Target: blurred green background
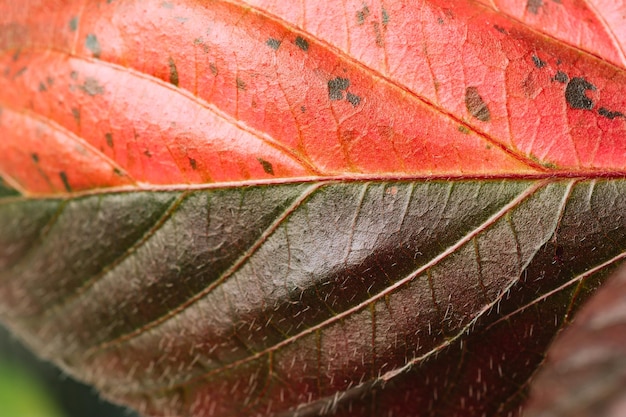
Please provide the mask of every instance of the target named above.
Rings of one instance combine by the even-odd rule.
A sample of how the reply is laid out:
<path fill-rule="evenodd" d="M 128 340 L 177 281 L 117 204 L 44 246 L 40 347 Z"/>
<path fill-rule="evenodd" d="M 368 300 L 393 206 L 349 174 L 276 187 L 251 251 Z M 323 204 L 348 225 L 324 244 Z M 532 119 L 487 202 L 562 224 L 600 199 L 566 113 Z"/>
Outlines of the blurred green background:
<path fill-rule="evenodd" d="M 39 360 L 26 349 L 4 328 L 0 326 L 0 417 L 139 417 L 136 413 L 102 400 L 92 388 L 80 383 L 65 375 L 58 369 L 49 363 Z"/>

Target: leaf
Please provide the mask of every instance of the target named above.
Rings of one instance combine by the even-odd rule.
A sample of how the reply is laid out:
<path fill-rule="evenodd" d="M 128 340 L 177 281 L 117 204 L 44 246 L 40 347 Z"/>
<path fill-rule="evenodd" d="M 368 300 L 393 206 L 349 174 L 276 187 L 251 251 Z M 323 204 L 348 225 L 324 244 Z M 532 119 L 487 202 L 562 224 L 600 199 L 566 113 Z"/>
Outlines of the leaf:
<path fill-rule="evenodd" d="M 622 267 L 586 306 L 578 315 L 573 325 L 559 337 L 549 351 L 545 369 L 540 374 L 534 384 L 527 416 L 585 416 L 589 415 L 617 417 L 624 414 L 626 375 L 625 351 L 626 323 L 625 304 L 626 296 L 626 274 Z"/>
<path fill-rule="evenodd" d="M 0 14 L 0 230 L 0 318 L 36 351 L 115 400 L 135 407 L 147 415 L 428 415 L 465 416 L 518 415 L 531 379 L 555 334 L 570 322 L 574 312 L 626 255 L 626 87 L 620 5 L 615 10 L 581 2 L 528 2 L 524 11 L 511 2 L 461 0 L 376 3 L 305 2 L 300 8 L 286 2 L 105 1 L 49 2 L 33 0 Z M 545 23 L 555 14 L 582 25 L 576 34 Z"/>

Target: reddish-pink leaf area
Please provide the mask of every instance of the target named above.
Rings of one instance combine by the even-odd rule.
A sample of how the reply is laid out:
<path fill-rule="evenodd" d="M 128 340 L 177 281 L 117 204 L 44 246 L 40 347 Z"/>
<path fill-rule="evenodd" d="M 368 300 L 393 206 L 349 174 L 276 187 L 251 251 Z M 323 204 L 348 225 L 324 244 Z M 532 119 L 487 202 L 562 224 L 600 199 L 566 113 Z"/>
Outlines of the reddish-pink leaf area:
<path fill-rule="evenodd" d="M 380 2 L 302 2 L 252 0 L 247 3 L 178 1 L 32 1 L 27 4 L 7 2 L 0 17 L 0 94 L 1 176 L 25 193 L 53 193 L 103 187 L 169 184 L 196 184 L 315 177 L 347 177 L 576 176 L 624 175 L 626 152 L 626 80 L 624 58 L 626 2 L 586 1 L 539 2 L 446 0 Z"/>

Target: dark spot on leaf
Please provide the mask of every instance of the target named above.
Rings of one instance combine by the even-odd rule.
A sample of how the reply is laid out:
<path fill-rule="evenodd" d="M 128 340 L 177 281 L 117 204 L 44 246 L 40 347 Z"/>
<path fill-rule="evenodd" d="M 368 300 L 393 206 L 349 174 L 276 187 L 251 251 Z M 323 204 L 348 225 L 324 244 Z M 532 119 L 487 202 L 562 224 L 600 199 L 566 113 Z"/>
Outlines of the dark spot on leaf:
<path fill-rule="evenodd" d="M 71 110 L 73 118 L 78 125 L 80 125 L 80 110 L 77 108 L 72 108 Z"/>
<path fill-rule="evenodd" d="M 209 48 L 204 42 L 203 38 L 201 37 L 194 39 L 194 45 L 201 46 L 202 46 L 203 52 L 208 54 Z"/>
<path fill-rule="evenodd" d="M 543 1 L 541 0 L 528 0 L 526 8 L 528 12 L 532 13 L 533 14 L 538 14 L 538 13 L 540 9 L 543 5 Z"/>
<path fill-rule="evenodd" d="M 211 63 L 209 66 L 210 70 L 214 76 L 217 76 L 218 74 L 218 70 L 215 64 Z"/>
<path fill-rule="evenodd" d="M 309 48 L 309 44 L 308 41 L 300 36 L 297 36 L 295 40 L 295 44 L 302 50 L 306 52 Z"/>
<path fill-rule="evenodd" d="M 12 60 L 15 62 L 19 60 L 22 51 L 20 50 L 22 49 L 18 49 L 13 53 L 12 58 Z"/>
<path fill-rule="evenodd" d="M 443 25 L 444 24 L 444 20 L 440 17 L 437 19 L 437 23 L 440 25 Z"/>
<path fill-rule="evenodd" d="M 306 108 L 305 106 L 301 106 L 300 109 L 302 113 L 306 112 Z"/>
<path fill-rule="evenodd" d="M 197 169 L 197 164 L 195 159 L 190 157 L 188 157 L 189 163 L 192 169 L 195 170 Z"/>
<path fill-rule="evenodd" d="M 108 146 L 112 148 L 114 147 L 114 145 L 112 133 L 105 133 L 105 139 Z"/>
<path fill-rule="evenodd" d="M 478 92 L 477 87 L 467 87 L 465 97 L 465 101 L 466 107 L 468 111 L 472 116 L 481 121 L 486 122 L 490 120 L 490 112 L 486 104 Z"/>
<path fill-rule="evenodd" d="M 151 158 L 152 156 L 152 152 L 151 154 L 150 150 L 146 149 L 143 153 L 146 157 Z"/>
<path fill-rule="evenodd" d="M 593 101 L 584 93 L 588 90 L 596 91 L 596 87 L 583 78 L 576 77 L 571 79 L 567 85 L 565 92 L 565 97 L 567 102 L 571 108 L 589 110 L 593 109 L 594 105 Z"/>
<path fill-rule="evenodd" d="M 261 158 L 257 158 L 257 159 L 261 165 L 265 173 L 272 175 L 274 175 L 273 167 L 271 163 Z"/>
<path fill-rule="evenodd" d="M 36 163 L 40 162 L 39 161 L 39 157 L 37 153 L 32 153 L 31 156 L 32 160 Z"/>
<path fill-rule="evenodd" d="M 38 91 L 43 92 L 47 91 L 47 88 L 45 84 L 46 83 L 40 82 L 38 87 Z"/>
<path fill-rule="evenodd" d="M 542 60 L 538 57 L 535 55 L 533 55 L 532 58 L 533 64 L 538 68 L 542 68 L 546 66 L 546 62 Z"/>
<path fill-rule="evenodd" d="M 70 76 L 73 80 L 77 80 L 78 78 L 78 72 L 74 71 L 73 70 L 70 74 Z"/>
<path fill-rule="evenodd" d="M 269 38 L 266 42 L 267 45 L 271 48 L 275 50 L 278 50 L 281 44 L 281 41 L 277 39 L 271 38 Z"/>
<path fill-rule="evenodd" d="M 458 131 L 464 134 L 468 134 L 470 133 L 470 129 L 467 127 L 463 125 L 459 125 L 458 127 Z"/>
<path fill-rule="evenodd" d="M 25 73 L 27 71 L 28 67 L 22 67 L 15 73 L 13 78 L 15 78 L 19 77 Z"/>
<path fill-rule="evenodd" d="M 347 78 L 337 77 L 336 78 L 328 81 L 328 85 L 329 95 L 330 100 L 343 100 L 343 91 L 347 90 L 350 84 L 349 80 Z"/>
<path fill-rule="evenodd" d="M 46 82 L 48 86 L 52 86 L 54 83 L 54 79 L 51 77 L 47 77 L 46 80 Z"/>
<path fill-rule="evenodd" d="M 611 120 L 612 120 L 618 117 L 622 117 L 622 118 L 626 117 L 623 112 L 615 111 L 611 111 L 603 107 L 602 107 L 598 110 L 598 114 Z"/>
<path fill-rule="evenodd" d="M 389 15 L 385 8 L 383 6 L 382 9 L 382 19 L 383 27 L 385 27 L 388 25 L 389 21 Z"/>
<path fill-rule="evenodd" d="M 104 89 L 102 85 L 99 84 L 98 80 L 92 77 L 87 77 L 83 85 L 79 86 L 82 91 L 91 96 L 93 96 L 104 93 Z"/>
<path fill-rule="evenodd" d="M 168 59 L 169 71 L 169 82 L 178 88 L 179 84 L 179 77 L 176 65 L 173 59 L 171 57 Z"/>
<path fill-rule="evenodd" d="M 498 25 L 493 25 L 494 29 L 503 34 L 508 35 L 508 31 L 504 28 Z"/>
<path fill-rule="evenodd" d="M 238 90 L 246 91 L 246 83 L 242 80 L 240 78 L 236 78 L 236 86 Z"/>
<path fill-rule="evenodd" d="M 360 97 L 349 92 L 347 92 L 346 96 L 346 100 L 352 104 L 355 107 L 359 105 L 361 101 L 361 99 Z"/>
<path fill-rule="evenodd" d="M 558 82 L 563 83 L 567 83 L 569 80 L 569 78 L 566 73 L 559 71 L 558 70 L 553 79 Z"/>
<path fill-rule="evenodd" d="M 76 31 L 78 27 L 78 17 L 73 17 L 69 22 L 69 27 L 72 32 Z"/>
<path fill-rule="evenodd" d="M 101 46 L 95 34 L 88 34 L 86 38 L 85 45 L 93 54 L 95 58 L 99 58 L 101 54 L 102 51 Z"/>
<path fill-rule="evenodd" d="M 368 6 L 364 4 L 362 9 L 356 12 L 357 20 L 357 24 L 362 25 L 365 21 L 365 19 L 369 16 L 370 12 Z"/>
<path fill-rule="evenodd" d="M 72 190 L 67 177 L 66 173 L 63 171 L 62 170 L 59 174 L 59 176 L 67 192 L 71 192 Z"/>
<path fill-rule="evenodd" d="M 382 34 L 380 29 L 380 25 L 377 21 L 371 23 L 375 34 L 375 41 L 377 46 L 379 47 L 383 47 L 384 45 Z"/>
<path fill-rule="evenodd" d="M 119 168 L 115 167 L 113 169 L 114 174 L 117 174 L 115 175 L 122 177 L 120 176 L 124 176 L 124 174 Z"/>

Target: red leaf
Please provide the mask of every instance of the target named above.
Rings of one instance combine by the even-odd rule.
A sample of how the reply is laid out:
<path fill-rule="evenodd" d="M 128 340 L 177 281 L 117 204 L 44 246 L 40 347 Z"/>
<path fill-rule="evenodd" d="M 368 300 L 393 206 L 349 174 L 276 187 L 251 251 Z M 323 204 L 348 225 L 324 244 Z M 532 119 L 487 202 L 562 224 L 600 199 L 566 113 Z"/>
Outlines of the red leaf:
<path fill-rule="evenodd" d="M 2 172 L 24 191 L 42 193 L 127 184 L 177 184 L 320 176 L 480 176 L 603 175 L 623 173 L 626 150 L 626 102 L 624 70 L 532 30 L 515 19 L 477 3 L 440 1 L 378 5 L 311 4 L 304 8 L 260 2 L 253 7 L 219 2 L 204 6 L 188 2 L 108 3 L 90 2 L 82 8 L 71 2 L 32 1 L 27 6 L 11 7 L 3 15 L 1 101 L 6 109 L 0 125 L 4 136 Z M 592 7 L 573 8 L 566 4 L 534 7 L 532 1 L 526 6 L 526 19 L 538 25 L 555 8 L 578 22 L 586 21 Z M 617 57 L 621 50 L 612 31 L 596 32 L 599 16 L 582 27 L 599 35 L 580 46 Z M 63 165 L 42 153 L 37 132 L 46 131 L 49 153 L 68 152 L 66 142 L 76 143 L 71 159 L 65 155 Z M 80 163 L 86 152 L 93 164 Z M 566 42 L 575 36 L 559 35 Z"/>
<path fill-rule="evenodd" d="M 626 256 L 626 77 L 624 56 L 626 3 L 596 0 L 526 1 L 419 0 L 326 2 L 154 0 L 29 1 L 18 4 L 0 1 L 0 318 L 34 349 L 111 397 L 151 415 L 403 415 L 454 416 L 517 415 L 524 393 L 554 334 L 569 322 L 575 309 Z"/>

